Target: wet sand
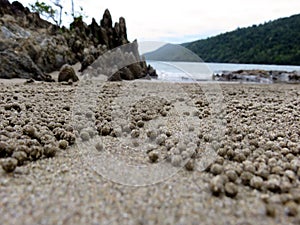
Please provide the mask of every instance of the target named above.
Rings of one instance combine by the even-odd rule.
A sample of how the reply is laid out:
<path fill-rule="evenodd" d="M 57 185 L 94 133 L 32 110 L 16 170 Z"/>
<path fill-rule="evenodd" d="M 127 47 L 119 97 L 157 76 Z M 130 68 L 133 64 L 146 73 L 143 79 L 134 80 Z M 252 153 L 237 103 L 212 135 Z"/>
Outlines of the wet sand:
<path fill-rule="evenodd" d="M 17 152 L 18 145 L 29 145 L 27 159 L 10 174 L 0 168 L 0 224 L 300 224 L 300 218 L 300 144 L 300 100 L 300 85 L 260 85 L 222 84 L 210 92 L 209 86 L 197 84 L 174 84 L 140 81 L 129 82 L 103 83 L 89 88 L 79 84 L 67 85 L 37 82 L 32 84 L 14 83 L 3 83 L 0 93 L 0 122 L 1 130 L 0 141 L 13 145 L 13 152 Z M 122 166 L 117 164 L 119 160 L 131 165 L 156 166 L 154 173 L 163 174 L 158 168 L 177 168 L 176 172 L 157 183 L 154 177 L 149 180 L 141 178 L 122 177 Z M 97 138 L 99 133 L 101 136 L 99 149 L 116 157 L 116 164 L 108 167 L 117 169 L 111 173 L 105 173 L 105 166 L 95 149 L 93 139 Z M 50 143 L 57 147 L 55 157 L 46 158 L 42 149 Z M 30 137 L 24 130 L 26 125 L 34 127 L 37 135 Z M 96 109 L 88 102 L 96 96 L 88 97 L 96 89 L 97 97 Z M 30 150 L 34 145 L 41 149 L 41 156 L 34 155 Z M 70 145 L 64 151 L 59 140 L 68 140 Z M 207 149 L 216 153 L 211 159 L 204 154 Z M 67 136 L 72 134 L 77 137 L 74 145 Z M 89 130 L 90 124 L 96 124 L 96 130 Z M 89 116 L 92 111 L 96 116 Z M 205 164 L 206 158 L 211 163 Z"/>

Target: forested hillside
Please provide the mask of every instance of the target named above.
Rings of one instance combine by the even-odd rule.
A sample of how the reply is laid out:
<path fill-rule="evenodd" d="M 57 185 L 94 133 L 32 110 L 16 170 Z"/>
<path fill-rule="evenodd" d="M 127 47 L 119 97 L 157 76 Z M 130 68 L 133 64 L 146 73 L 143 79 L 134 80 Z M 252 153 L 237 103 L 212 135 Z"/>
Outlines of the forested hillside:
<path fill-rule="evenodd" d="M 234 31 L 225 33 L 220 35 L 203 40 L 182 44 L 185 47 L 199 55 L 204 61 L 209 62 L 238 63 L 270 64 L 295 65 L 300 65 L 300 14 L 285 18 L 279 19 L 271 22 L 246 28 L 240 28 Z"/>

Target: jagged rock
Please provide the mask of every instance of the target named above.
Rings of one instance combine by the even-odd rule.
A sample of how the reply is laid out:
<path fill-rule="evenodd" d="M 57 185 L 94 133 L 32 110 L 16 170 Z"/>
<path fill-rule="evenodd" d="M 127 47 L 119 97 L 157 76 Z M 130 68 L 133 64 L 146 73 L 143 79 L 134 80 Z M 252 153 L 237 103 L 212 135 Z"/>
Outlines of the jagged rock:
<path fill-rule="evenodd" d="M 129 43 L 128 42 L 127 37 L 126 23 L 124 18 L 120 16 L 119 23 L 115 23 L 114 30 L 115 33 L 114 38 L 114 42 L 116 46 L 117 46 Z"/>
<path fill-rule="evenodd" d="M 114 31 L 112 25 L 112 20 L 111 15 L 108 9 L 106 9 L 103 15 L 103 17 L 101 21 L 100 22 L 101 26 L 101 30 L 100 33 L 105 45 L 109 47 L 109 49 L 112 49 L 117 46 L 114 45 Z"/>
<path fill-rule="evenodd" d="M 43 74 L 43 73 L 35 64 L 31 59 L 29 56 L 22 52 L 16 52 L 9 50 L 8 50 L 0 52 L 1 65 L 0 70 L 0 78 L 10 79 L 13 78 L 23 78 L 28 79 L 32 78 L 39 81 L 50 81 L 48 82 L 54 81 L 49 75 Z"/>
<path fill-rule="evenodd" d="M 125 19 L 122 16 L 113 28 L 112 23 L 112 18 L 109 10 L 105 10 L 99 26 L 94 18 L 89 26 L 82 21 L 82 18 L 75 18 L 74 22 L 70 25 L 71 29 L 61 28 L 51 23 L 40 18 L 39 13 L 31 13 L 30 10 L 18 2 L 9 3 L 8 0 L 0 0 L 0 50 L 1 72 L 0 77 L 10 78 L 15 77 L 39 80 L 53 81 L 50 77 L 44 74 L 58 70 L 65 64 L 74 64 L 78 61 L 82 63 L 81 72 L 95 61 L 99 56 L 104 54 L 108 50 L 130 43 L 127 38 L 127 32 Z M 127 45 L 125 51 L 111 62 L 101 60 L 94 65 L 98 66 L 96 74 L 105 74 L 108 76 L 113 73 L 113 80 L 120 80 L 124 79 L 129 80 L 140 78 L 150 73 L 145 62 L 140 62 L 142 61 L 138 51 L 137 41 L 135 40 L 132 44 Z M 118 60 L 122 63 L 127 60 L 133 65 L 127 65 L 116 66 Z M 79 80 L 75 76 L 71 79 Z M 118 74 L 114 74 L 122 68 Z M 101 69 L 102 65 L 106 65 Z"/>
<path fill-rule="evenodd" d="M 98 45 L 100 42 L 100 27 L 97 23 L 95 19 L 93 17 L 92 22 L 88 27 L 88 36 L 94 43 Z"/>
<path fill-rule="evenodd" d="M 80 36 L 82 40 L 83 39 L 87 39 L 87 34 L 89 33 L 88 29 L 89 29 L 86 23 L 83 22 L 81 17 L 77 17 L 79 18 L 75 18 L 73 22 L 70 25 L 70 30 L 74 30 L 76 32 L 77 36 Z"/>
<path fill-rule="evenodd" d="M 101 25 L 101 27 L 105 28 L 103 29 L 108 29 L 112 28 L 112 20 L 111 15 L 108 9 L 106 9 L 103 15 L 103 17 L 100 23 Z"/>
<path fill-rule="evenodd" d="M 120 32 L 119 30 L 119 35 L 122 42 L 122 44 L 124 44 L 128 43 L 127 36 L 127 32 L 125 18 L 121 17 L 120 16 L 119 22 Z"/>
<path fill-rule="evenodd" d="M 64 65 L 61 69 L 58 76 L 58 82 L 67 82 L 71 80 L 73 82 L 77 82 L 79 79 L 76 74 L 75 71 L 72 66 L 68 65 Z"/>
<path fill-rule="evenodd" d="M 148 65 L 147 68 L 147 74 L 151 77 L 157 78 L 158 76 L 155 69 L 150 65 Z"/>
<path fill-rule="evenodd" d="M 54 25 L 49 22 L 45 20 L 41 19 L 38 13 L 29 13 L 25 18 L 24 23 L 25 27 L 32 28 L 30 29 L 42 28 L 46 29 Z"/>

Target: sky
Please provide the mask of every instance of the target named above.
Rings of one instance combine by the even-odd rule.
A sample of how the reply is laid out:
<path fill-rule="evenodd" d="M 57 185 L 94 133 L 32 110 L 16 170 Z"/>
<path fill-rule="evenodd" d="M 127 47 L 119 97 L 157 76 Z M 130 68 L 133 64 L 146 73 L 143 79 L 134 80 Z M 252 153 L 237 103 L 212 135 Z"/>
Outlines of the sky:
<path fill-rule="evenodd" d="M 177 44 L 205 38 L 213 36 L 239 28 L 246 27 L 263 23 L 276 19 L 289 16 L 300 13 L 300 0 L 201 0 L 186 0 L 182 1 L 174 0 L 153 0 L 149 1 L 135 0 L 129 0 L 125 1 L 117 0 L 74 0 L 75 7 L 78 11 L 81 5 L 87 18 L 83 19 L 89 24 L 94 17 L 99 24 L 105 9 L 109 8 L 113 22 L 117 22 L 122 15 L 126 20 L 128 39 L 132 41 L 137 38 L 139 42 L 156 41 Z M 70 12 L 71 4 L 71 0 L 61 0 L 65 10 Z M 28 3 L 33 3 L 37 0 L 19 0 L 24 6 L 28 6 Z M 65 17 L 64 20 L 66 26 L 70 20 Z M 47 3 L 51 3 L 51 0 L 43 0 Z"/>

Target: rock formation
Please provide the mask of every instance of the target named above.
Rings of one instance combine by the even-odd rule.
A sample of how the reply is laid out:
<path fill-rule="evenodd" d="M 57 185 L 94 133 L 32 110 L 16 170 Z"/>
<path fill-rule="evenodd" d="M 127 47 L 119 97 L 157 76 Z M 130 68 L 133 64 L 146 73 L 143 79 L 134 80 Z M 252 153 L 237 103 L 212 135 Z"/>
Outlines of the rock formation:
<path fill-rule="evenodd" d="M 79 80 L 72 66 L 71 66 L 67 64 L 63 66 L 60 71 L 58 77 L 58 82 L 70 82 L 68 81 L 77 82 Z"/>
<path fill-rule="evenodd" d="M 151 76 L 153 77 L 157 76 L 155 71 L 150 65 L 148 66 L 138 53 L 138 44 L 136 40 L 131 43 L 125 44 L 106 52 L 106 53 L 99 56 L 84 72 L 85 75 L 96 77 L 100 75 L 106 75 L 109 81 L 113 81 L 130 80 L 139 79 Z"/>
<path fill-rule="evenodd" d="M 245 82 L 266 83 L 299 83 L 300 81 L 300 73 L 297 71 L 290 71 L 292 72 L 285 71 L 281 71 L 253 70 L 239 70 L 237 71 L 224 71 L 220 74 L 217 74 L 213 75 L 213 79 L 219 81 L 232 81 Z"/>
<path fill-rule="evenodd" d="M 36 65 L 28 55 L 22 52 L 18 52 L 9 50 L 5 50 L 0 52 L 1 65 L 0 68 L 0 77 L 9 79 L 10 78 L 24 78 L 28 79 L 32 78 L 39 81 L 47 81 L 49 82 L 54 81 L 51 77 L 51 76 L 43 73 Z"/>
<path fill-rule="evenodd" d="M 78 62 L 82 63 L 81 71 L 84 71 L 89 66 L 101 55 L 108 51 L 124 44 L 128 44 L 126 24 L 125 19 L 121 17 L 114 27 L 109 10 L 105 10 L 99 26 L 94 18 L 89 26 L 83 22 L 81 18 L 75 18 L 74 22 L 70 24 L 70 29 L 62 28 L 40 18 L 39 13 L 33 13 L 26 7 L 16 1 L 10 4 L 7 0 L 0 0 L 0 64 L 1 62 L 0 78 L 32 78 L 37 80 L 52 81 L 46 74 L 60 69 L 63 65 L 68 64 L 72 65 Z M 139 65 L 133 65 L 130 71 L 135 73 L 123 76 L 128 79 L 135 79 L 147 74 L 147 66 L 144 62 Z M 140 60 L 138 50 L 133 48 L 135 57 Z"/>

